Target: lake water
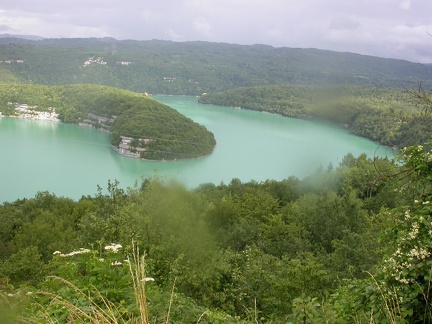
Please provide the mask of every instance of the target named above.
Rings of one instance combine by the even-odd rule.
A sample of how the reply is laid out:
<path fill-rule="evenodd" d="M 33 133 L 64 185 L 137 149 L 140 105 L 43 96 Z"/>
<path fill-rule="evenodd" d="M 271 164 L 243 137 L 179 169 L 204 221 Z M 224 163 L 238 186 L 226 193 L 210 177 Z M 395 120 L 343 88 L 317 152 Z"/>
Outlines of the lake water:
<path fill-rule="evenodd" d="M 144 177 L 157 175 L 165 179 L 175 179 L 190 187 L 209 182 L 217 184 L 222 182 L 229 183 L 234 177 L 243 181 L 272 179 L 281 180 L 293 175 L 301 178 L 316 171 L 320 166 L 325 168 L 330 162 L 336 166 L 348 152 L 357 156 L 364 152 L 369 156 L 373 156 L 379 146 L 371 141 L 350 135 L 346 131 L 325 125 L 263 113 L 201 104 L 197 103 L 197 98 L 180 96 L 155 96 L 155 98 L 205 126 L 214 133 L 217 143 L 214 152 L 209 156 L 191 161 L 161 162 L 144 161 L 120 156 L 111 149 L 108 134 L 87 128 L 59 123 L 8 118 L 0 118 L 0 203 L 17 199 L 33 197 L 38 191 L 49 191 L 57 195 L 78 199 L 83 195 L 95 195 L 98 184 L 103 188 L 107 187 L 108 180 L 118 180 L 123 188 L 132 187 Z M 385 148 L 379 148 L 378 155 L 386 154 Z"/>

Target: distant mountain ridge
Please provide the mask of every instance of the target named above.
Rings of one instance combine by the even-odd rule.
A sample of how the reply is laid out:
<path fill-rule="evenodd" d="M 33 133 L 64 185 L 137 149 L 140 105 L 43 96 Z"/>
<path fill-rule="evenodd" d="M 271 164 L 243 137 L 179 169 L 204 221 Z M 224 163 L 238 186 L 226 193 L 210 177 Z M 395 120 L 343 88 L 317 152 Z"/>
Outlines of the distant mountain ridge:
<path fill-rule="evenodd" d="M 31 40 L 35 41 L 45 39 L 45 37 L 43 37 L 35 35 L 21 35 L 11 34 L 5 33 L 7 34 L 0 34 L 0 38 L 13 38 L 24 39 Z"/>
<path fill-rule="evenodd" d="M 347 84 L 388 88 L 417 87 L 420 82 L 425 86 L 432 86 L 432 65 L 428 65 L 401 60 L 381 58 L 357 54 L 314 49 L 278 48 L 266 45 L 242 45 L 196 41 L 197 42 L 179 42 L 155 40 L 144 41 L 124 40 L 120 41 L 112 38 L 74 38 L 30 40 L 22 38 L 0 37 L 0 81 L 54 85 L 81 83 L 103 84 L 139 92 L 166 94 L 199 95 L 203 93 L 213 92 L 242 87 L 283 84 Z"/>

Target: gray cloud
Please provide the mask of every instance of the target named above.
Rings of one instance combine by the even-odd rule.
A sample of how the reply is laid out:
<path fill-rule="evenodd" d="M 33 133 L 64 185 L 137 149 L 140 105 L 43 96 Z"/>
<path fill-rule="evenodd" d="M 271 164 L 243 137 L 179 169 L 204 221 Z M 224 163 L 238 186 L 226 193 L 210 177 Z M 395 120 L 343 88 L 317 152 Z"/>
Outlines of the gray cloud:
<path fill-rule="evenodd" d="M 359 27 L 359 23 L 353 20 L 347 16 L 341 16 L 332 20 L 330 24 L 330 29 L 343 30 L 354 30 L 358 28 Z"/>
<path fill-rule="evenodd" d="M 15 33 L 24 34 L 36 34 L 47 37 L 102 37 L 109 36 L 119 39 L 166 39 L 178 41 L 199 40 L 246 44 L 262 43 L 275 46 L 298 47 L 310 47 L 405 59 L 424 62 L 432 62 L 432 38 L 426 32 L 432 33 L 432 1 L 418 0 L 358 0 L 354 1 L 326 0 L 191 0 L 160 0 L 156 1 L 126 0 L 122 1 L 112 0 L 56 0 L 3 0 L 0 4 L 0 25 L 6 33 L 6 26 Z"/>

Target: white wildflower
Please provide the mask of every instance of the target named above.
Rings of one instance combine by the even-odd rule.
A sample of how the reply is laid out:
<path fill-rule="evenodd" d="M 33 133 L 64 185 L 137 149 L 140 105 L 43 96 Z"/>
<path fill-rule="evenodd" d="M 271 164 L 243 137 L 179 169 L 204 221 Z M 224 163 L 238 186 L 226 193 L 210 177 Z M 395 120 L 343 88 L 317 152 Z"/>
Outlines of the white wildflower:
<path fill-rule="evenodd" d="M 414 258 L 418 258 L 419 256 L 419 251 L 415 248 L 414 248 L 407 254 L 410 256 Z"/>
<path fill-rule="evenodd" d="M 422 260 L 426 260 L 430 255 L 430 251 L 428 249 L 424 248 L 420 248 L 419 251 L 419 258 Z"/>
<path fill-rule="evenodd" d="M 81 248 L 77 251 L 73 251 L 67 254 L 60 254 L 61 257 L 68 257 L 72 256 L 86 253 L 88 253 L 92 252 L 88 249 Z"/>
<path fill-rule="evenodd" d="M 408 233 L 409 238 L 412 240 L 414 240 L 417 236 L 419 232 L 419 225 L 418 223 L 414 223 L 412 226 L 412 230 Z"/>
<path fill-rule="evenodd" d="M 118 266 L 122 265 L 122 262 L 116 261 L 114 262 L 113 263 L 112 261 L 111 266 Z"/>
<path fill-rule="evenodd" d="M 115 253 L 119 251 L 118 250 L 122 248 L 123 247 L 119 244 L 117 244 L 111 243 L 111 245 L 105 246 L 105 250 L 111 251 Z"/>
<path fill-rule="evenodd" d="M 146 282 L 151 281 L 155 281 L 155 279 L 151 277 L 145 277 L 142 281 Z"/>

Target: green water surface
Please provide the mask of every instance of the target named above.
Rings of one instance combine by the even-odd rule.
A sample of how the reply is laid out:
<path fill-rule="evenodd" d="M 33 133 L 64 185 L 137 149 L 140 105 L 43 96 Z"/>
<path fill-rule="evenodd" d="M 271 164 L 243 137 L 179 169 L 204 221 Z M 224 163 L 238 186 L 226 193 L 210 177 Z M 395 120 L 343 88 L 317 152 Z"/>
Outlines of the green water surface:
<path fill-rule="evenodd" d="M 53 122 L 25 120 L 13 118 L 0 118 L 0 202 L 32 197 L 39 191 L 49 191 L 57 195 L 78 199 L 83 195 L 94 195 L 97 191 L 97 185 L 106 188 L 108 181 L 118 180 L 123 188 L 132 187 L 144 177 L 156 175 L 165 179 L 175 179 L 190 187 L 209 182 L 217 184 L 222 182 L 229 183 L 234 177 L 243 181 L 272 179 L 281 180 L 293 175 L 300 178 L 312 173 L 321 166 L 325 168 L 331 162 L 336 166 L 348 152 L 357 156 L 364 152 L 369 156 L 388 154 L 388 150 L 382 148 L 376 151 L 379 146 L 375 143 L 349 134 L 344 130 L 325 125 L 263 113 L 201 104 L 197 103 L 197 98 L 181 96 L 155 96 L 156 99 L 168 105 L 201 124 L 214 133 L 217 143 L 214 152 L 209 156 L 195 160 L 171 162 L 150 162 L 120 156 L 111 149 L 108 134 L 84 127 Z"/>

